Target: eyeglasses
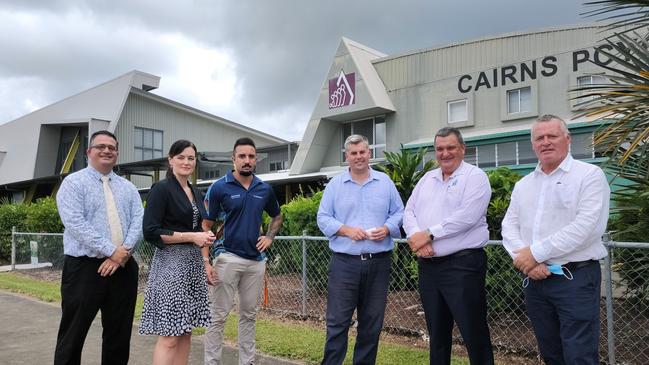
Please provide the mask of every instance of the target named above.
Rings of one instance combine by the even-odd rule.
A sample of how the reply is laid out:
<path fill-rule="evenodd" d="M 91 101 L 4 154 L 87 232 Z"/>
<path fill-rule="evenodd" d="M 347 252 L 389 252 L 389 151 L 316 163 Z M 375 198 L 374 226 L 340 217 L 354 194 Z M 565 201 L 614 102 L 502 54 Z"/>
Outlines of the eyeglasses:
<path fill-rule="evenodd" d="M 97 144 L 99 145 L 94 145 L 89 147 L 92 148 L 99 150 L 97 151 L 102 151 L 106 149 L 107 149 L 112 152 L 114 152 L 118 150 L 117 146 L 105 144 Z"/>

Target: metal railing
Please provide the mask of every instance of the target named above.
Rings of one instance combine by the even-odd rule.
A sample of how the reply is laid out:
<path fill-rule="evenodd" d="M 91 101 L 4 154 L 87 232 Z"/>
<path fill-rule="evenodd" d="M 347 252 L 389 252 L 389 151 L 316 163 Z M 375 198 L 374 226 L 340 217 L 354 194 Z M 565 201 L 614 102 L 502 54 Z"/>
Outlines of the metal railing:
<path fill-rule="evenodd" d="M 602 262 L 601 337 L 600 351 L 602 360 L 609 364 L 649 364 L 649 243 L 612 242 L 606 234 L 603 239 L 609 254 Z M 267 276 L 262 309 L 271 312 L 323 321 L 326 309 L 327 275 L 331 254 L 325 237 L 305 236 L 278 236 L 268 251 Z M 488 269 L 486 283 L 489 311 L 489 324 L 495 350 L 503 354 L 532 357 L 538 356 L 536 341 L 525 311 L 522 287 L 522 276 L 512 267 L 511 260 L 499 241 L 490 241 L 486 249 L 488 257 Z M 425 321 L 417 287 L 417 263 L 404 240 L 396 240 L 383 330 L 395 334 L 426 337 Z M 47 280 L 60 280 L 63 258 L 62 234 L 12 232 L 12 254 L 11 269 L 30 269 L 26 273 Z M 140 290 L 144 289 L 155 247 L 144 242 L 138 245 L 134 255 L 140 266 Z M 459 333 L 455 328 L 454 341 L 462 343 Z"/>

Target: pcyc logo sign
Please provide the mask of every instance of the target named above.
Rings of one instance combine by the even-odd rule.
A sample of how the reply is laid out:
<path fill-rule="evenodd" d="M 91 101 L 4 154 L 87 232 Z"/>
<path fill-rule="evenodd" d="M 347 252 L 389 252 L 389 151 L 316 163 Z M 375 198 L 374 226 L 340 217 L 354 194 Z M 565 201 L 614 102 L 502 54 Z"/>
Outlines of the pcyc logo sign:
<path fill-rule="evenodd" d="M 355 73 L 345 74 L 343 70 L 341 70 L 337 78 L 329 79 L 329 108 L 332 109 L 355 104 Z"/>

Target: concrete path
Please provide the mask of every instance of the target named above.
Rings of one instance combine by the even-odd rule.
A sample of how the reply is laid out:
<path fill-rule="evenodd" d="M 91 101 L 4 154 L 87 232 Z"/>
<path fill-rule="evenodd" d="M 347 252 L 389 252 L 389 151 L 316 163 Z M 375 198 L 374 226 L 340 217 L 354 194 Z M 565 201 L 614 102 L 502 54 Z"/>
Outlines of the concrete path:
<path fill-rule="evenodd" d="M 58 328 L 61 313 L 59 304 L 46 303 L 8 292 L 0 291 L 0 364 L 4 365 L 33 364 L 52 364 Z M 134 326 L 131 344 L 130 364 L 150 364 L 156 338 L 152 336 L 141 336 L 137 334 L 137 326 Z M 101 323 L 98 317 L 93 324 L 86 340 L 82 357 L 82 364 L 99 365 L 101 352 Z M 190 364 L 203 364 L 203 344 L 201 336 L 193 336 L 190 358 Z M 289 365 L 298 363 L 259 354 L 256 364 L 265 365 Z M 231 347 L 224 347 L 223 365 L 237 365 L 237 350 Z"/>

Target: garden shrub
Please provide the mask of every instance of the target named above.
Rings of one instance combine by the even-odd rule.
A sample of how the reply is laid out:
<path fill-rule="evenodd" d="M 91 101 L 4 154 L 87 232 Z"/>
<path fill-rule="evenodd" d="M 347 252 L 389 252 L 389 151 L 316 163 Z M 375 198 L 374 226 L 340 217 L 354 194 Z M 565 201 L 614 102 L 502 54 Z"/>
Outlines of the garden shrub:
<path fill-rule="evenodd" d="M 316 236 L 323 236 L 317 225 L 317 213 L 323 192 L 319 191 L 309 196 L 302 194 L 293 198 L 290 202 L 282 206 L 283 224 L 279 233 L 283 236 L 302 236 L 304 229 L 307 235 Z M 300 241 L 293 241 L 276 240 L 268 251 L 269 270 L 276 274 L 301 273 L 302 269 L 302 245 Z M 327 242 L 317 241 L 307 242 L 307 270 L 310 275 L 326 275 L 329 260 L 321 255 L 330 255 Z"/>
<path fill-rule="evenodd" d="M 25 231 L 25 223 L 27 212 L 27 205 L 21 204 L 2 204 L 0 207 L 0 262 L 7 263 L 11 261 L 11 237 L 12 227 L 16 227 L 17 231 Z"/>
<path fill-rule="evenodd" d="M 523 297 L 522 282 L 523 276 L 513 267 L 511 258 L 503 246 L 489 245 L 486 249 L 488 266 L 485 286 L 487 294 L 489 312 L 510 312 L 515 309 L 522 310 L 520 306 L 512 305 L 512 303 L 523 303 Z M 502 240 L 501 225 L 510 202 L 511 194 L 516 182 L 521 179 L 520 175 L 510 169 L 502 167 L 487 172 L 492 190 L 492 195 L 487 211 L 487 221 L 491 240 Z"/>
<path fill-rule="evenodd" d="M 609 221 L 609 228 L 612 232 L 612 237 L 614 241 L 639 242 L 649 242 L 649 204 L 649 182 L 633 184 L 612 194 L 617 207 L 613 209 L 614 215 Z M 649 301 L 649 250 L 625 248 L 617 248 L 613 250 L 615 267 L 627 288 L 627 294 L 632 301 L 642 300 Z"/>

